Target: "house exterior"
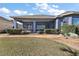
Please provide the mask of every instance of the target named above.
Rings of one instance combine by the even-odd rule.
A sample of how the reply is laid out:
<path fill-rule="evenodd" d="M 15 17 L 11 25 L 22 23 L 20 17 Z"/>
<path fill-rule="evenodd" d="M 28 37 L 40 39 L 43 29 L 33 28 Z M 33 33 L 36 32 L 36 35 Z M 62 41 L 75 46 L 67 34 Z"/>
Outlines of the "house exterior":
<path fill-rule="evenodd" d="M 49 27 L 49 29 L 57 27 L 55 25 L 55 19 L 56 17 L 55 16 L 41 15 L 32 15 L 30 16 L 15 16 L 17 17 L 13 16 L 11 17 L 14 18 L 14 26 L 15 30 L 16 28 L 20 29 L 29 30 L 32 32 L 36 32 L 42 29 L 48 29 Z M 19 23 L 18 24 L 18 22 L 19 22 Z"/>
<path fill-rule="evenodd" d="M 56 20 L 58 20 L 58 29 L 62 27 L 60 26 L 63 26 L 63 24 L 74 25 L 76 26 L 79 25 L 79 12 L 75 11 L 68 11 L 66 12 L 61 14 L 57 16 Z"/>
<path fill-rule="evenodd" d="M 56 29 L 60 29 L 62 25 L 63 27 L 63 24 L 74 25 L 79 25 L 79 12 L 75 11 L 68 11 L 66 12 L 61 14 L 57 16 L 43 15 L 37 15 L 23 16 L 12 16 L 10 17 L 14 19 L 13 24 L 14 22 L 14 28 L 16 29 L 17 28 L 27 30 L 31 30 L 29 31 L 35 32 L 39 31 L 41 29 L 49 29 L 53 28 Z"/>
<path fill-rule="evenodd" d="M 9 21 L 3 17 L 0 16 L 0 32 L 3 30 L 10 28 L 12 28 L 12 21 Z"/>

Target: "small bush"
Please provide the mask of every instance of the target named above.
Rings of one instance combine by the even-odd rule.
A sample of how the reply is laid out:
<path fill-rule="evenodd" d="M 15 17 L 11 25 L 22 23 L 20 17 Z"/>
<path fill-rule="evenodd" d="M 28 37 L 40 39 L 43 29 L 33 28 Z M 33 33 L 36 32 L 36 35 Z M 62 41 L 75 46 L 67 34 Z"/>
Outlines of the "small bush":
<path fill-rule="evenodd" d="M 23 29 L 9 29 L 8 28 L 7 33 L 12 34 L 21 34 L 22 30 Z"/>
<path fill-rule="evenodd" d="M 31 32 L 32 31 L 26 30 L 27 31 L 22 30 L 21 34 L 30 34 Z"/>
<path fill-rule="evenodd" d="M 75 33 L 76 26 L 75 25 L 71 25 L 63 24 L 65 25 L 61 26 L 61 32 L 64 34 L 68 34 L 69 32 L 74 33 Z"/>
<path fill-rule="evenodd" d="M 75 33 L 79 35 L 79 26 L 77 26 L 75 30 Z"/>
<path fill-rule="evenodd" d="M 7 33 L 7 29 L 3 29 L 5 30 L 0 30 L 0 32 L 1 34 L 6 33 Z"/>
<path fill-rule="evenodd" d="M 41 29 L 37 31 L 37 33 L 42 34 L 44 33 L 44 29 Z"/>
<path fill-rule="evenodd" d="M 57 29 L 45 29 L 45 33 L 50 34 L 59 34 L 61 32 Z"/>

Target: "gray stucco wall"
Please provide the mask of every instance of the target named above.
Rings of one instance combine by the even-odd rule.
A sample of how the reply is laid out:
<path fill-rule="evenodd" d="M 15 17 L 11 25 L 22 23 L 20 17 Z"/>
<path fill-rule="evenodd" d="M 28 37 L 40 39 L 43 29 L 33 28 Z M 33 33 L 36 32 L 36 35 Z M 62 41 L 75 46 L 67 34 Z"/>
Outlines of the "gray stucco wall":
<path fill-rule="evenodd" d="M 64 24 L 72 25 L 72 16 L 67 16 L 69 17 L 65 17 L 61 20 L 63 20 L 63 24 L 66 23 Z"/>
<path fill-rule="evenodd" d="M 62 27 L 64 23 L 65 24 L 72 25 L 72 16 L 67 16 L 69 17 L 60 18 L 56 19 L 55 28 L 56 29 L 61 29 L 61 25 Z"/>
<path fill-rule="evenodd" d="M 63 22 L 63 25 L 65 23 L 69 25 L 79 25 L 79 15 L 71 15 L 73 16 L 69 16 L 62 18 Z"/>

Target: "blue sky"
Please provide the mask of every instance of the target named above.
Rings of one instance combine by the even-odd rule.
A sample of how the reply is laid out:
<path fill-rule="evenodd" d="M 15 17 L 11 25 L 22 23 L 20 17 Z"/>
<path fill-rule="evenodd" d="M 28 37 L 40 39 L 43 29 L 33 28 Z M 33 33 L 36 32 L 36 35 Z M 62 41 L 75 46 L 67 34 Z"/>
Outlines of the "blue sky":
<path fill-rule="evenodd" d="M 74 4 L 72 3 L 0 3 L 0 16 L 2 16 L 6 18 L 9 18 L 9 16 L 14 16 L 27 15 L 38 15 L 36 14 L 40 15 L 38 14 L 47 15 L 58 15 L 66 11 L 79 11 L 79 4 L 75 3 Z"/>

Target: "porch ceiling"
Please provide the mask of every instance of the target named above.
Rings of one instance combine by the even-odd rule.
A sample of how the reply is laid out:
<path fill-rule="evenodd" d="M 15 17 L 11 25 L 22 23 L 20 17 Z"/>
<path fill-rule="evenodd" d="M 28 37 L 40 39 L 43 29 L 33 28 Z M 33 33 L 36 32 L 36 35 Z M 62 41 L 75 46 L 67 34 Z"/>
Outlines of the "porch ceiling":
<path fill-rule="evenodd" d="M 46 18 L 42 19 L 43 18 L 38 19 L 40 18 L 24 18 L 26 19 L 22 18 L 15 18 L 16 21 L 23 22 L 34 22 L 32 21 L 41 22 L 52 21 L 54 21 L 54 19 L 50 19 Z"/>

